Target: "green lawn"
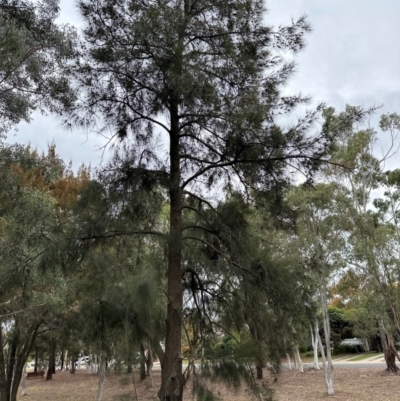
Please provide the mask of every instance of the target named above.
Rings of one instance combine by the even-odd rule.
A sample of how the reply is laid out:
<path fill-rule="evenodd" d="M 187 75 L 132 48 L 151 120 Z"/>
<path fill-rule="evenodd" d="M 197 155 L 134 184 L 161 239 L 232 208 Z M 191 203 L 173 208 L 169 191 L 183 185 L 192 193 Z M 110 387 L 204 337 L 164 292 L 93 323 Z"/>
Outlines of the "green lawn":
<path fill-rule="evenodd" d="M 362 354 L 348 360 L 349 361 L 354 362 L 363 360 L 379 355 L 376 353 L 365 353 L 367 354 Z"/>

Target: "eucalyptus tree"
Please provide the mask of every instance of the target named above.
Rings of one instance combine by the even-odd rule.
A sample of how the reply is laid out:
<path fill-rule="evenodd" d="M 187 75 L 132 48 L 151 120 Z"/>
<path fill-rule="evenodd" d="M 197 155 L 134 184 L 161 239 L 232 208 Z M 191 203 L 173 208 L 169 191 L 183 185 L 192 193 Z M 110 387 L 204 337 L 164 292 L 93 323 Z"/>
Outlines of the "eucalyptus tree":
<path fill-rule="evenodd" d="M 55 22 L 59 12 L 59 1 L 49 0 L 36 1 L 13 0 L 1 0 L 0 5 L 0 134 L 4 134 L 8 129 L 21 121 L 30 121 L 32 112 L 36 110 L 44 111 L 48 110 L 59 113 L 75 96 L 69 84 L 67 70 L 68 61 L 74 53 L 74 43 L 76 39 L 75 30 L 69 26 L 59 26 Z"/>
<path fill-rule="evenodd" d="M 289 204 L 297 211 L 297 238 L 296 243 L 299 248 L 300 255 L 308 268 L 309 274 L 315 275 L 318 283 L 317 292 L 320 299 L 327 356 L 326 364 L 321 340 L 319 341 L 323 361 L 324 375 L 329 396 L 334 394 L 333 381 L 333 369 L 331 355 L 331 333 L 328 310 L 328 284 L 334 273 L 340 268 L 345 266 L 342 260 L 342 254 L 346 249 L 347 232 L 351 225 L 341 211 L 352 207 L 351 203 L 347 197 L 343 195 L 341 188 L 334 184 L 317 184 L 313 187 L 299 187 L 292 190 L 288 197 Z M 317 329 L 314 333 L 319 336 Z"/>
<path fill-rule="evenodd" d="M 165 186 L 170 208 L 167 238 L 167 290 L 166 345 L 165 354 L 160 355 L 162 371 L 160 399 L 182 399 L 184 379 L 182 375 L 181 338 L 184 287 L 181 279 L 188 274 L 182 257 L 185 244 L 193 241 L 192 236 L 186 235 L 185 216 L 188 210 L 199 214 L 204 206 L 213 208 L 212 195 L 220 196 L 219 190 L 237 185 L 271 186 L 285 177 L 290 168 L 300 169 L 307 174 L 315 170 L 330 147 L 332 137 L 323 134 L 312 135 L 310 130 L 320 109 L 306 113 L 304 117 L 285 129 L 275 124 L 275 117 L 289 112 L 306 100 L 298 96 L 282 96 L 280 91 L 293 71 L 294 65 L 280 56 L 282 51 L 298 52 L 303 46 L 303 36 L 310 29 L 305 18 L 301 18 L 289 26 L 275 29 L 266 24 L 264 3 L 259 0 L 244 1 L 176 0 L 158 2 L 129 0 L 83 0 L 78 2 L 85 23 L 83 45 L 76 61 L 75 76 L 81 96 L 71 109 L 71 122 L 86 127 L 93 125 L 98 132 L 129 142 L 137 154 L 132 161 L 128 173 L 142 174 L 149 181 L 157 180 Z M 191 229 L 204 230 L 205 226 Z"/>
<path fill-rule="evenodd" d="M 400 118 L 396 113 L 382 115 L 379 124 L 382 133 L 390 139 L 388 149 L 379 155 L 375 146 L 379 135 L 373 128 L 359 129 L 347 116 L 355 110 L 348 106 L 343 113 L 335 113 L 334 109 L 328 109 L 325 114 L 326 118 L 324 128 L 327 132 L 334 132 L 338 139 L 332 154 L 332 160 L 340 165 L 334 168 L 327 166 L 325 170 L 325 178 L 335 182 L 340 182 L 343 194 L 351 200 L 352 207 L 343 210 L 352 226 L 348 240 L 348 252 L 343 252 L 343 258 L 350 267 L 367 276 L 371 285 L 375 287 L 376 294 L 380 294 L 383 305 L 381 309 L 386 310 L 381 319 L 382 343 L 385 353 L 388 371 L 397 371 L 395 360 L 397 353 L 393 336 L 395 332 L 400 335 L 398 322 L 399 318 L 398 298 L 396 287 L 398 264 L 398 231 L 396 218 L 397 198 L 397 191 L 396 171 L 384 173 L 384 167 L 387 160 L 395 155 L 399 148 Z M 379 188 L 384 191 L 384 198 L 373 200 L 372 191 Z"/>

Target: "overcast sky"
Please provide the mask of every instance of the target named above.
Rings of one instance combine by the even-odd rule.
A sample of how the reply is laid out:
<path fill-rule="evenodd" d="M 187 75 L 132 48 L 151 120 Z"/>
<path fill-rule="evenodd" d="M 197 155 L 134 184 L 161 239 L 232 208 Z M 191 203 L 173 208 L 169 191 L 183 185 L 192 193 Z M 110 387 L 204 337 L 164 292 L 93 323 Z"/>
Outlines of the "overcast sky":
<path fill-rule="evenodd" d="M 297 72 L 285 91 L 310 95 L 317 102 L 323 101 L 339 110 L 343 110 L 346 104 L 363 106 L 384 105 L 370 124 L 376 126 L 380 114 L 390 112 L 400 113 L 400 50 L 398 41 L 400 37 L 400 0 L 304 0 L 268 0 L 267 5 L 268 11 L 267 20 L 270 25 L 286 24 L 306 13 L 314 31 L 307 37 L 307 48 L 297 56 Z M 91 163 L 93 167 L 99 164 L 102 155 L 99 149 L 105 142 L 97 136 L 79 132 L 71 133 L 62 129 L 60 121 L 53 117 L 39 115 L 29 124 L 20 124 L 18 133 L 9 133 L 8 142 L 29 142 L 40 150 L 44 150 L 49 142 L 56 141 L 58 152 L 65 161 L 72 160 L 75 167 L 83 163 Z M 61 11 L 60 22 L 73 24 L 79 26 L 82 21 L 72 0 L 61 0 Z M 388 167 L 392 167 L 399 164 L 394 157 Z M 381 143 L 385 145 L 385 137 Z"/>

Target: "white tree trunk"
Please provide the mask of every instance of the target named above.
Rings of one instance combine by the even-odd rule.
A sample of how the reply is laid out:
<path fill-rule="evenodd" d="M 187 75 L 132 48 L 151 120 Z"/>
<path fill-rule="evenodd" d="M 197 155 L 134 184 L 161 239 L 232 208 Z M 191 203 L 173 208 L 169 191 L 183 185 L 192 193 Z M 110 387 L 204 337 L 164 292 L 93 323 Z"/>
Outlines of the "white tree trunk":
<path fill-rule="evenodd" d="M 95 372 L 95 367 L 94 358 L 93 354 L 90 354 L 90 363 L 89 368 L 90 374 L 94 374 Z"/>
<path fill-rule="evenodd" d="M 80 370 L 81 368 L 81 357 L 78 357 L 78 361 L 76 362 L 78 362 L 77 366 L 77 370 Z"/>
<path fill-rule="evenodd" d="M 303 363 L 302 362 L 299 351 L 299 348 L 296 348 L 295 351 L 295 359 L 297 363 L 297 367 L 300 373 L 304 373 Z"/>
<path fill-rule="evenodd" d="M 326 364 L 324 361 L 324 375 L 328 393 L 328 395 L 334 395 L 333 376 L 333 370 L 331 350 L 330 341 L 330 327 L 328 310 L 327 306 L 326 289 L 326 282 L 324 277 L 321 277 L 320 282 L 321 286 L 320 291 L 323 322 L 325 341 L 326 345 L 327 357 Z M 323 351 L 322 343 L 321 348 Z M 325 358 L 323 356 L 323 361 Z"/>
<path fill-rule="evenodd" d="M 105 379 L 106 367 L 106 359 L 104 355 L 101 355 L 100 358 L 100 364 L 99 376 L 98 389 L 96 399 L 96 401 L 101 401 L 102 399 L 102 392 Z"/>
<path fill-rule="evenodd" d="M 65 364 L 64 368 L 67 372 L 69 369 L 69 365 L 68 350 L 66 350 L 64 358 L 64 364 Z"/>
<path fill-rule="evenodd" d="M 96 353 L 93 357 L 92 370 L 90 371 L 94 374 L 97 374 L 98 372 L 98 362 L 97 364 L 98 360 L 97 355 Z"/>
<path fill-rule="evenodd" d="M 318 351 L 318 345 L 319 339 L 318 341 L 318 336 L 317 332 L 319 331 L 318 326 L 318 321 L 316 320 L 314 330 L 313 331 L 313 328 L 311 324 L 310 325 L 310 329 L 312 344 L 313 348 L 314 362 L 314 369 L 319 370 Z M 314 331 L 315 330 L 315 333 L 314 335 Z"/>
<path fill-rule="evenodd" d="M 27 391 L 26 374 L 27 376 L 26 370 L 27 364 L 25 363 L 23 370 L 23 372 L 21 380 L 21 386 L 22 390 L 21 394 L 22 396 L 26 396 L 27 395 Z"/>
<path fill-rule="evenodd" d="M 291 361 L 289 353 L 286 353 L 288 364 L 288 365 L 289 370 L 293 370 L 292 369 Z"/>
<path fill-rule="evenodd" d="M 366 352 L 370 352 L 370 347 L 369 340 L 367 338 L 363 338 L 362 341 L 365 353 Z"/>

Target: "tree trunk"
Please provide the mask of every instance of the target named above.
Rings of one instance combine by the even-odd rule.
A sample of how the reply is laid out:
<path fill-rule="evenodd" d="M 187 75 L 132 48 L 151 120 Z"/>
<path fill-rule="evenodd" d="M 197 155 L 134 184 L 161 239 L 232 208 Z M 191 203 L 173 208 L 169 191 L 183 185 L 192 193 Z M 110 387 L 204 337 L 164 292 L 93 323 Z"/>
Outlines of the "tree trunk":
<path fill-rule="evenodd" d="M 181 401 L 183 396 L 183 388 L 184 378 L 182 372 L 181 339 L 183 299 L 183 292 L 181 264 L 182 252 L 182 204 L 180 182 L 180 157 L 178 104 L 171 101 L 170 111 L 171 119 L 170 142 L 170 186 L 169 190 L 170 202 L 170 228 L 168 245 L 167 296 L 167 306 L 166 327 L 165 350 L 164 356 L 161 361 L 161 387 L 158 393 L 160 400 L 167 401 Z"/>
<path fill-rule="evenodd" d="M 22 390 L 21 394 L 22 396 L 26 396 L 27 395 L 27 391 L 26 374 L 26 368 L 27 364 L 25 363 L 23 371 L 23 373 L 21 381 L 21 386 Z"/>
<path fill-rule="evenodd" d="M 128 363 L 127 368 L 127 373 L 130 374 L 132 373 L 132 364 L 130 363 Z"/>
<path fill-rule="evenodd" d="M 249 320 L 248 326 L 249 324 L 250 332 L 254 345 L 254 354 L 256 370 L 256 375 L 257 379 L 263 379 L 263 368 L 265 365 L 264 354 L 263 349 L 262 342 L 258 333 L 257 328 L 253 321 L 251 319 L 247 319 Z"/>
<path fill-rule="evenodd" d="M 65 353 L 64 355 L 64 350 L 62 350 L 61 355 L 61 359 L 60 370 L 62 371 L 64 367 L 64 359 Z"/>
<path fill-rule="evenodd" d="M 56 343 L 54 340 L 53 348 L 54 346 L 53 358 L 52 369 L 52 373 L 55 374 L 56 374 L 56 347 L 57 349 L 56 344 Z"/>
<path fill-rule="evenodd" d="M 93 355 L 91 367 L 91 373 L 93 374 L 97 374 L 97 354 L 96 354 L 94 355 Z"/>
<path fill-rule="evenodd" d="M 312 342 L 314 359 L 314 369 L 319 370 L 318 351 L 318 334 L 319 330 L 318 325 L 318 320 L 315 321 L 314 332 L 311 323 L 310 326 L 311 338 Z"/>
<path fill-rule="evenodd" d="M 49 356 L 48 368 L 46 377 L 46 381 L 48 380 L 52 380 L 52 376 L 55 363 L 55 341 L 52 339 L 50 343 Z"/>
<path fill-rule="evenodd" d="M 150 343 L 148 346 L 146 358 L 146 364 L 147 376 L 152 377 L 153 359 L 152 349 Z"/>
<path fill-rule="evenodd" d="M 289 353 L 286 353 L 288 366 L 289 370 L 293 370 L 292 369 L 291 361 Z"/>
<path fill-rule="evenodd" d="M 106 359 L 103 353 L 100 357 L 100 365 L 99 376 L 98 389 L 96 397 L 96 401 L 101 401 L 102 399 L 102 391 L 105 379 L 106 371 Z"/>
<path fill-rule="evenodd" d="M 148 378 L 149 376 L 151 387 L 153 387 L 153 378 L 152 374 L 153 362 L 153 352 L 151 346 L 151 344 L 149 343 L 147 351 L 146 363 L 147 373 Z"/>
<path fill-rule="evenodd" d="M 256 361 L 256 375 L 257 379 L 263 379 L 263 368 L 265 365 L 265 364 L 262 351 L 261 349 L 257 356 L 256 357 L 255 363 Z"/>
<path fill-rule="evenodd" d="M 320 291 L 321 301 L 321 307 L 322 311 L 324 332 L 326 347 L 327 355 L 327 359 L 325 364 L 324 362 L 324 375 L 327 388 L 328 395 L 334 395 L 333 376 L 333 369 L 331 352 L 330 339 L 330 327 L 328 310 L 327 306 L 326 291 L 326 284 L 325 277 L 321 277 L 320 281 L 321 285 Z M 321 348 L 323 351 L 322 343 Z"/>
<path fill-rule="evenodd" d="M 10 399 L 12 383 L 13 378 L 14 368 L 16 360 L 16 354 L 17 350 L 18 338 L 17 334 L 14 332 L 12 336 L 9 352 L 9 357 L 6 376 L 7 380 L 7 400 L 9 400 Z"/>
<path fill-rule="evenodd" d="M 3 342 L 3 338 L 2 325 L 0 321 L 0 400 L 3 401 L 7 401 L 8 397 L 7 396 L 7 383 L 5 371 L 6 371 L 5 359 L 4 355 Z"/>
<path fill-rule="evenodd" d="M 324 376 L 325 382 L 327 387 L 328 395 L 333 395 L 334 390 L 333 385 L 333 368 L 332 364 L 327 363 L 325 356 L 325 353 L 319 332 L 317 332 L 319 348 L 321 353 Z"/>
<path fill-rule="evenodd" d="M 75 356 L 76 355 L 72 354 L 71 359 L 71 365 L 70 372 L 71 374 L 75 374 L 75 363 L 76 361 Z"/>
<path fill-rule="evenodd" d="M 37 373 L 38 369 L 38 347 L 36 347 L 35 350 L 35 361 L 34 372 Z"/>
<path fill-rule="evenodd" d="M 380 335 L 384 354 L 385 360 L 387 367 L 386 369 L 388 372 L 397 373 L 399 369 L 396 364 L 397 352 L 395 348 L 395 345 L 394 340 L 392 335 L 386 333 L 382 330 L 380 330 Z"/>
<path fill-rule="evenodd" d="M 143 344 L 141 344 L 140 347 L 140 380 L 142 381 L 146 379 L 146 359 L 145 350 Z"/>
<path fill-rule="evenodd" d="M 297 363 L 297 367 L 300 373 L 304 373 L 304 370 L 302 361 L 300 355 L 299 350 L 297 347 L 295 350 L 295 359 Z"/>
<path fill-rule="evenodd" d="M 41 322 L 41 321 L 31 325 L 31 326 L 28 330 L 29 335 L 26 338 L 24 343 L 20 344 L 18 355 L 15 363 L 13 368 L 12 375 L 8 380 L 12 382 L 11 387 L 10 397 L 10 401 L 16 401 L 17 399 L 19 385 L 23 374 L 24 367 L 37 335 Z"/>

